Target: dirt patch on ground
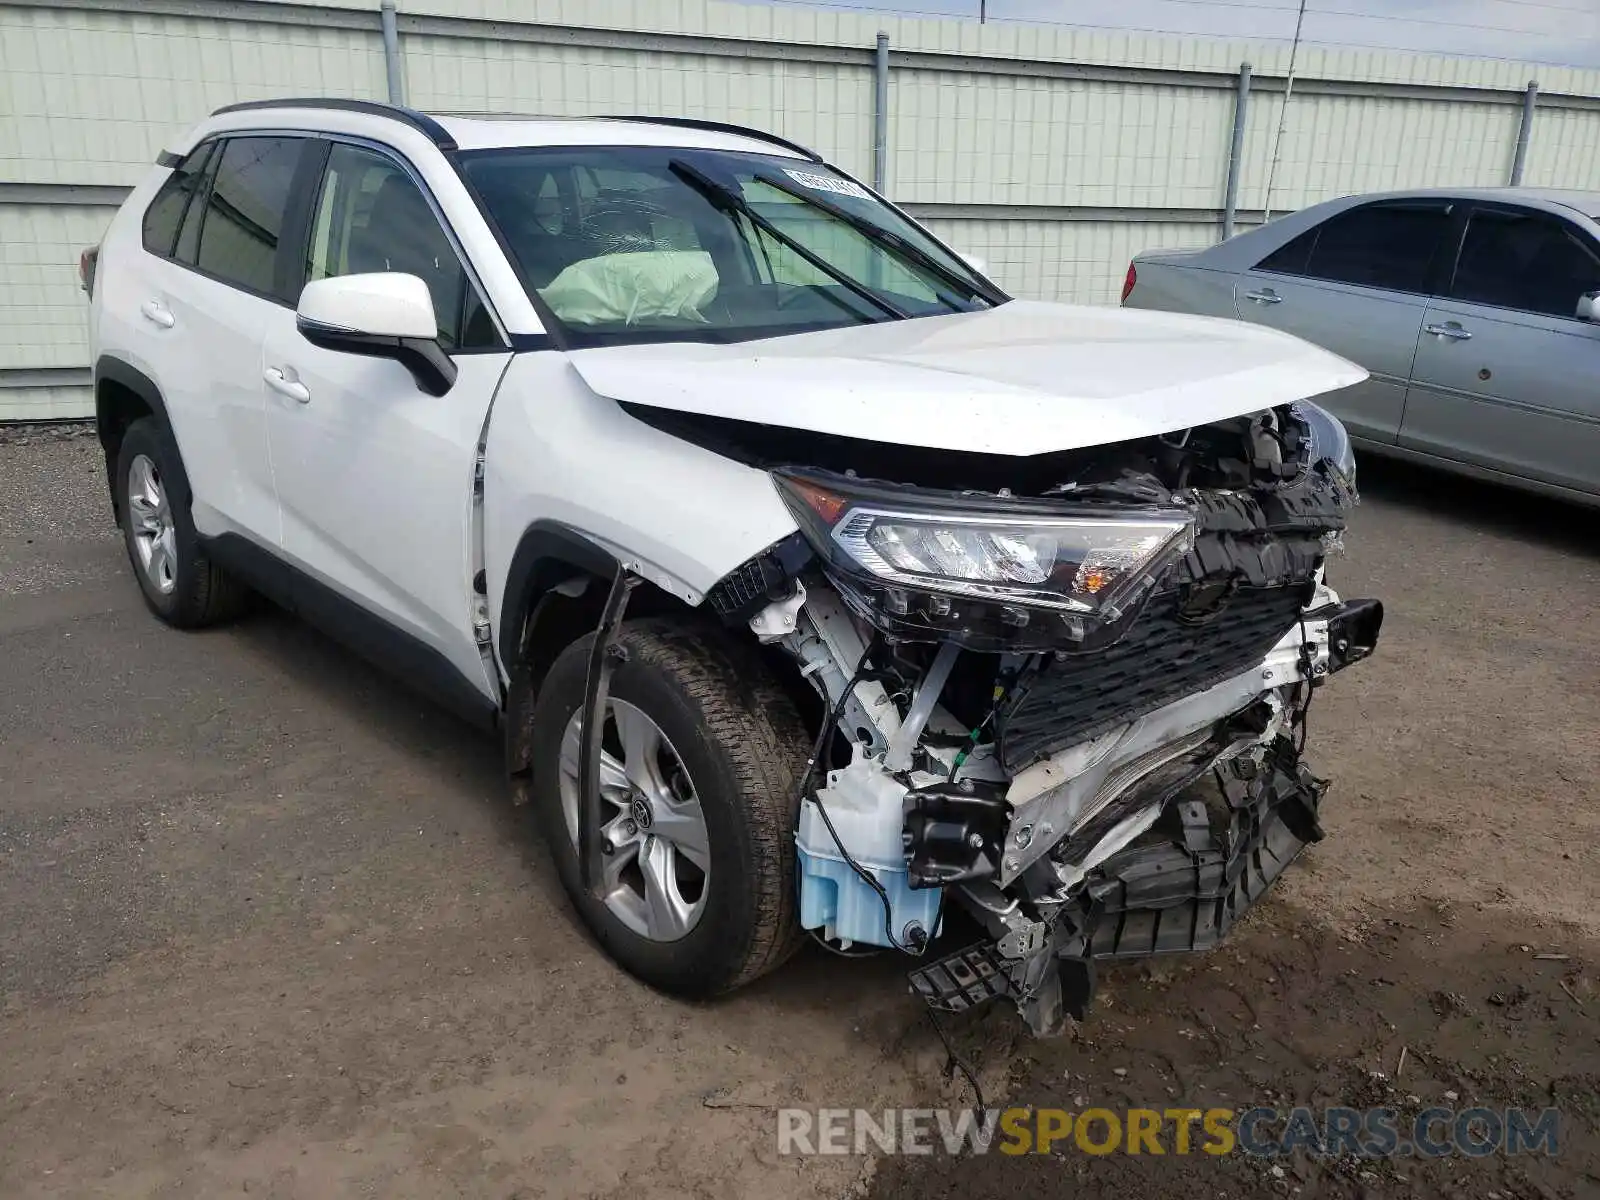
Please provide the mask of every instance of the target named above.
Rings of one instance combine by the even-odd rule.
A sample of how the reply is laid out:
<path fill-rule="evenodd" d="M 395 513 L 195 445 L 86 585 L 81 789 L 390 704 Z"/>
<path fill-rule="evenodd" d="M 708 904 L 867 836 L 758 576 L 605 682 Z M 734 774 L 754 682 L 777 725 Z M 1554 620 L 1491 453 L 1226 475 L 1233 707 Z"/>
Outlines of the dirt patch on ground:
<path fill-rule="evenodd" d="M 161 628 L 143 609 L 109 513 L 97 444 L 53 430 L 0 449 L 0 1196 L 360 1196 L 839 1197 L 873 1169 L 869 1161 L 777 1156 L 776 1108 L 965 1105 L 971 1094 L 941 1078 L 944 1055 L 893 958 L 848 963 L 813 950 L 726 1003 L 694 1007 L 653 994 L 613 968 L 583 935 L 524 819 L 505 802 L 497 749 L 295 621 L 271 612 L 196 637 Z M 1361 1162 L 1098 1158 L 881 1160 L 867 1189 L 878 1197 L 1183 1196 L 1570 1198 L 1600 1196 L 1595 1147 L 1600 943 L 1600 630 L 1600 541 L 1592 515 L 1420 472 L 1362 465 L 1368 494 L 1332 578 L 1347 596 L 1381 595 L 1390 611 L 1378 656 L 1332 681 L 1312 712 L 1311 761 L 1335 782 L 1322 811 L 1327 832 L 1222 948 L 1208 956 L 1110 973 L 1099 1008 L 1077 1038 L 1039 1044 L 998 1006 L 951 1029 L 993 1100 L 1046 1106 L 1325 1104 L 1557 1105 L 1565 1115 L 1560 1158 Z"/>
<path fill-rule="evenodd" d="M 1427 1108 L 1560 1109 L 1557 1154 L 1382 1158 L 1188 1154 L 1148 1155 L 1086 1155 L 1068 1140 L 1046 1155 L 895 1157 L 880 1162 L 870 1192 L 871 1200 L 1013 1200 L 1017 1197 L 1136 1197 L 1145 1200 L 1272 1194 L 1344 1200 L 1409 1196 L 1455 1200 L 1592 1197 L 1600 1194 L 1600 945 L 1569 927 L 1527 924 L 1508 913 L 1459 913 L 1436 906 L 1375 918 L 1359 936 L 1343 937 L 1283 906 L 1272 906 L 1246 923 L 1231 944 L 1209 955 L 1118 969 L 1108 975 L 1097 1014 L 1070 1039 L 1021 1047 L 1006 1104 L 1069 1110 L 1151 1108 L 1394 1108 L 1403 1132 Z M 1429 1138 L 1443 1138 L 1446 1126 L 1432 1125 Z"/>

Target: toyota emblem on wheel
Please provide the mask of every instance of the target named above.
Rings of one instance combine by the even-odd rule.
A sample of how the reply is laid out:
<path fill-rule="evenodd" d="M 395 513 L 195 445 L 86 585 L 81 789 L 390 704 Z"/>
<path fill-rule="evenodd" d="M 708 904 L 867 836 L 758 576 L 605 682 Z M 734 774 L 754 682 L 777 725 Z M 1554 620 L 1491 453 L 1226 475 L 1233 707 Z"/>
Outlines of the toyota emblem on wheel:
<path fill-rule="evenodd" d="M 631 815 L 637 827 L 640 831 L 648 830 L 652 823 L 652 810 L 647 799 L 641 795 L 636 795 L 631 801 Z"/>

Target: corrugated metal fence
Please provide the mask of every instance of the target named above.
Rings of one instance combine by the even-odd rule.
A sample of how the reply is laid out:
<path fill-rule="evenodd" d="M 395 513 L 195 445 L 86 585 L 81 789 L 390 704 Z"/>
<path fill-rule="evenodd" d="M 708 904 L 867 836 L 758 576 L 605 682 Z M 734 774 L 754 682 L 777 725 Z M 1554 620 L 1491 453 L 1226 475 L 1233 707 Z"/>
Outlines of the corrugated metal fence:
<path fill-rule="evenodd" d="M 1019 296 L 1113 303 L 1128 257 L 1149 245 L 1206 245 L 1221 236 L 1238 118 L 1237 220 L 1243 224 L 1337 194 L 1416 185 L 1485 185 L 1509 182 L 1523 135 L 1526 184 L 1600 186 L 1600 72 L 1372 51 L 1302 50 L 1280 142 L 1288 47 L 1033 26 L 890 18 L 836 11 L 699 0 L 400 0 L 398 81 L 407 103 L 426 110 L 695 115 L 763 127 L 810 145 L 852 173 L 873 178 L 878 34 L 887 35 L 884 189 L 959 248 L 986 258 L 996 279 Z M 98 238 L 113 208 L 175 132 L 232 100 L 309 94 L 385 99 L 389 94 L 379 0 L 0 0 L 0 419 L 64 418 L 89 412 L 83 298 L 76 285 L 77 251 Z M 1531 125 L 1522 121 L 1531 76 L 1540 80 Z M 1254 68 L 1241 114 L 1238 76 L 1246 61 Z"/>

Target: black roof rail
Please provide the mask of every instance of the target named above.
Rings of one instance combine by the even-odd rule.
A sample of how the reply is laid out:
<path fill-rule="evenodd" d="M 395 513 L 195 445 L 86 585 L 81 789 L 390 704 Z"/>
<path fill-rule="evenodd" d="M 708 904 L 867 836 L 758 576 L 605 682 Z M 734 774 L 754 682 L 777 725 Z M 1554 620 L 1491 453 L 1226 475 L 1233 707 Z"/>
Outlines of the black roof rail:
<path fill-rule="evenodd" d="M 406 107 L 382 102 L 357 99 L 331 98 L 285 98 L 279 99 L 245 101 L 223 106 L 213 112 L 213 116 L 236 112 L 278 108 L 306 108 L 353 112 L 385 117 L 404 123 L 424 134 L 442 151 L 452 151 L 458 148 L 455 139 L 440 123 L 428 115 Z"/>
<path fill-rule="evenodd" d="M 406 107 L 382 102 L 356 99 L 300 97 L 240 102 L 217 108 L 212 115 L 277 108 L 307 108 L 355 112 L 390 118 L 409 125 L 423 133 L 442 151 L 452 151 L 458 148 L 453 136 L 433 117 Z M 740 125 L 696 118 L 637 115 L 600 115 L 592 119 L 637 122 L 719 132 L 766 142 L 788 149 L 813 162 L 823 163 L 822 157 L 807 147 L 768 132 Z M 564 120 L 573 118 L 551 117 L 534 119 Z M 485 113 L 484 117 L 502 115 Z"/>
<path fill-rule="evenodd" d="M 811 161 L 819 163 L 824 161 L 821 156 L 803 145 L 764 131 L 734 124 L 694 118 L 633 115 L 603 115 L 599 119 L 657 124 L 732 134 L 774 144 L 796 152 Z"/>

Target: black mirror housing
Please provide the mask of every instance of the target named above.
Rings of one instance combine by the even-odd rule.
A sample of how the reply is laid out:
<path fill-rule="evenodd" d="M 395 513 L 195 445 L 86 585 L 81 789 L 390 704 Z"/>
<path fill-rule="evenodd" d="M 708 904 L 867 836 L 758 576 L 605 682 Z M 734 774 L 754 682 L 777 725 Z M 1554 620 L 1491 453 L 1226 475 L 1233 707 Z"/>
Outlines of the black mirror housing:
<path fill-rule="evenodd" d="M 436 339 L 411 338 L 367 333 L 325 325 L 302 316 L 297 318 L 297 328 L 307 341 L 323 349 L 371 357 L 394 359 L 407 369 L 420 389 L 430 395 L 441 398 L 451 390 L 458 375 L 458 368 Z"/>

